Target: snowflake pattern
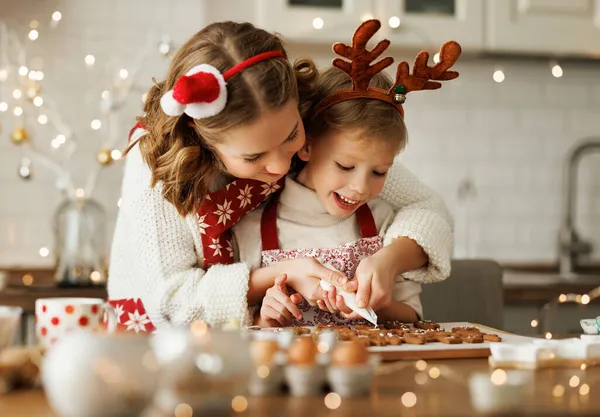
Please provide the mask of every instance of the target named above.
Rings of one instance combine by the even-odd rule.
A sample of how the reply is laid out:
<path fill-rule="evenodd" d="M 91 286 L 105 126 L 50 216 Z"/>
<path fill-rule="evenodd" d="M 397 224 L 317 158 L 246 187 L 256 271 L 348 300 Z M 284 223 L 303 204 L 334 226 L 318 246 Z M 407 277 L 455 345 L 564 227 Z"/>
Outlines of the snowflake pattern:
<path fill-rule="evenodd" d="M 200 232 L 201 234 L 205 234 L 206 233 L 205 229 L 210 225 L 206 223 L 205 222 L 206 215 L 201 215 L 203 216 L 199 216 L 198 223 L 198 224 L 200 228 Z"/>
<path fill-rule="evenodd" d="M 146 324 L 151 323 L 146 314 L 141 314 L 136 310 L 132 313 L 127 313 L 130 319 L 123 324 L 127 327 L 127 331 L 135 331 L 135 333 L 139 333 L 141 331 L 146 332 Z"/>
<path fill-rule="evenodd" d="M 233 258 L 234 254 L 234 250 L 232 245 L 231 240 L 227 240 L 226 243 L 226 249 L 230 256 Z"/>
<path fill-rule="evenodd" d="M 263 184 L 260 186 L 264 189 L 261 193 L 261 195 L 263 195 L 268 196 L 275 192 L 280 188 L 281 188 L 279 184 L 275 182 L 276 183 L 269 183 Z"/>
<path fill-rule="evenodd" d="M 218 216 L 219 216 L 217 223 L 218 224 L 223 223 L 221 224 L 225 225 L 227 221 L 231 221 L 231 215 L 233 212 L 233 210 L 231 210 L 231 203 L 232 202 L 225 199 L 222 205 L 217 203 L 217 210 L 213 213 Z"/>
<path fill-rule="evenodd" d="M 349 279 L 353 279 L 359 264 L 361 260 L 379 251 L 383 246 L 382 238 L 378 236 L 362 238 L 354 242 L 344 244 L 335 248 L 315 249 L 310 248 L 285 250 L 268 250 L 262 252 L 261 266 L 265 267 L 283 260 L 310 257 L 316 258 L 320 262 L 325 265 L 330 265 L 346 275 Z M 313 326 L 319 324 L 346 324 L 367 323 L 363 320 L 349 320 L 340 315 L 335 315 L 321 310 L 317 307 L 312 307 L 304 299 L 298 306 L 303 314 L 303 319 L 299 321 L 295 320 L 289 325 L 296 326 Z"/>
<path fill-rule="evenodd" d="M 114 311 L 117 318 L 118 321 L 123 314 L 124 314 L 123 305 L 119 305 L 121 304 L 114 306 Z"/>
<path fill-rule="evenodd" d="M 240 189 L 240 196 L 239 194 L 237 198 L 240 200 L 240 208 L 244 208 L 248 205 L 250 205 L 252 201 L 251 202 L 252 195 L 250 191 L 253 189 L 247 184 L 244 189 Z"/>
<path fill-rule="evenodd" d="M 218 256 L 222 254 L 221 249 L 223 249 L 222 245 L 220 244 L 218 239 L 212 239 L 213 243 L 208 247 L 214 250 L 213 256 Z"/>

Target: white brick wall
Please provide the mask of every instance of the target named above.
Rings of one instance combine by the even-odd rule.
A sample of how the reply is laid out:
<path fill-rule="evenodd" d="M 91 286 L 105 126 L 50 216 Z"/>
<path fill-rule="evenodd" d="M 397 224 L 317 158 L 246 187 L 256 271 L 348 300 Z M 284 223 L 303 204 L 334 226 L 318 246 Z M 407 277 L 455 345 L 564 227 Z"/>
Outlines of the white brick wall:
<path fill-rule="evenodd" d="M 411 94 L 406 107 L 410 146 L 400 158 L 428 184 L 441 193 L 456 219 L 456 256 L 485 257 L 515 261 L 552 260 L 556 257 L 556 234 L 560 221 L 563 160 L 568 149 L 581 137 L 600 134 L 600 67 L 565 67 L 565 76 L 559 80 L 552 77 L 547 63 L 499 62 L 465 60 L 457 66 L 462 78 L 446 85 L 441 91 Z M 40 40 L 31 47 L 31 56 L 44 56 L 45 91 L 54 98 L 65 117 L 79 135 L 79 150 L 70 166 L 79 184 L 85 178 L 106 128 L 96 133 L 89 129 L 89 123 L 98 113 L 93 102 L 86 103 L 85 91 L 109 80 L 103 73 L 86 71 L 82 57 L 91 52 L 101 65 L 112 58 L 115 69 L 132 66 L 136 51 L 150 39 L 159 39 L 162 34 L 170 34 L 179 44 L 207 21 L 225 19 L 244 20 L 252 13 L 251 1 L 208 1 L 207 17 L 200 1 L 124 0 L 65 0 L 59 1 L 24 0 L 3 4 L 2 17 L 21 25 L 25 34 L 29 20 L 47 18 L 56 7 L 63 12 L 64 18 L 58 28 L 48 33 L 41 32 Z M 8 141 L 7 136 L 15 123 L 14 117 L 0 114 L 0 122 L 3 126 L 0 156 L 0 266 L 51 264 L 51 258 L 42 259 L 37 253 L 41 246 L 52 246 L 51 217 L 60 200 L 50 173 L 38 164 L 35 168 L 35 179 L 25 183 L 17 177 L 16 170 L 23 152 Z M 586 157 L 581 166 L 578 206 L 578 223 L 582 236 L 593 241 L 597 259 L 600 253 L 600 158 L 599 154 Z M 113 230 L 119 195 L 121 167 L 116 165 L 103 171 L 97 197 L 107 210 L 107 229 Z M 167 63 L 156 55 L 148 61 L 140 77 L 141 89 L 133 95 L 140 96 L 152 77 L 162 78 Z M 331 60 L 330 48 L 290 45 L 291 56 L 311 55 L 323 66 Z M 126 133 L 140 107 L 137 97 L 122 113 L 120 119 L 124 146 Z M 466 181 L 472 181 L 477 195 L 468 201 L 458 201 L 457 190 Z M 499 85 L 490 78 L 497 65 L 502 65 L 507 80 Z M 30 129 L 40 144 L 50 142 L 41 129 L 31 123 Z M 397 58 L 412 61 L 412 57 L 401 56 Z"/>

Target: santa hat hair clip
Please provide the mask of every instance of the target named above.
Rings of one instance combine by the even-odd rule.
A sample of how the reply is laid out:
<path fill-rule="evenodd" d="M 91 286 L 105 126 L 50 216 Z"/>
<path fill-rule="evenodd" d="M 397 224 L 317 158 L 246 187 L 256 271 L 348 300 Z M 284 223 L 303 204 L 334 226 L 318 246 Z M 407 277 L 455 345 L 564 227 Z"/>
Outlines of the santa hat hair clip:
<path fill-rule="evenodd" d="M 269 51 L 250 58 L 236 65 L 223 73 L 213 66 L 208 64 L 202 64 L 194 67 L 178 79 L 173 88 L 162 96 L 160 103 L 163 110 L 168 116 L 179 116 L 184 113 L 196 120 L 216 116 L 225 108 L 227 101 L 227 81 L 245 69 L 262 61 L 273 58 L 287 58 L 282 51 Z"/>

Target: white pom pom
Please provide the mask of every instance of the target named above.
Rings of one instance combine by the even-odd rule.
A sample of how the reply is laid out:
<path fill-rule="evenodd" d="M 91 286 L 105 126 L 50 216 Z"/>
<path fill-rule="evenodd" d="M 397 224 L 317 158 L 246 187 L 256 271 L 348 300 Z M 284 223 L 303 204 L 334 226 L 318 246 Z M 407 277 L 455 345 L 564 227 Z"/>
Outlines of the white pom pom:
<path fill-rule="evenodd" d="M 170 90 L 162 96 L 160 101 L 161 107 L 165 113 L 170 116 L 179 116 L 183 114 L 186 107 L 185 105 L 178 102 L 173 98 L 173 92 L 174 91 Z"/>

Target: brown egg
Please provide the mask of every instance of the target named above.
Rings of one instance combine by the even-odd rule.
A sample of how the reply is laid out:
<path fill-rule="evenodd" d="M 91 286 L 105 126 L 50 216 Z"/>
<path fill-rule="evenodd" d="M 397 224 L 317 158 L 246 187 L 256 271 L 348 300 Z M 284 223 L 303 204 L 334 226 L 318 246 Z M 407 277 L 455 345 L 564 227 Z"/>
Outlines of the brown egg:
<path fill-rule="evenodd" d="M 274 362 L 274 358 L 279 349 L 278 341 L 272 340 L 253 340 L 250 346 L 250 352 L 253 362 L 256 366 L 265 365 L 270 365 Z"/>
<path fill-rule="evenodd" d="M 311 365 L 315 363 L 318 350 L 317 344 L 312 337 L 305 336 L 305 337 L 297 337 L 288 350 L 288 360 L 290 364 L 301 365 Z"/>
<path fill-rule="evenodd" d="M 332 364 L 340 366 L 350 366 L 366 364 L 369 356 L 368 351 L 364 343 L 359 340 L 353 340 L 349 341 L 339 342 L 333 352 L 331 358 Z"/>

